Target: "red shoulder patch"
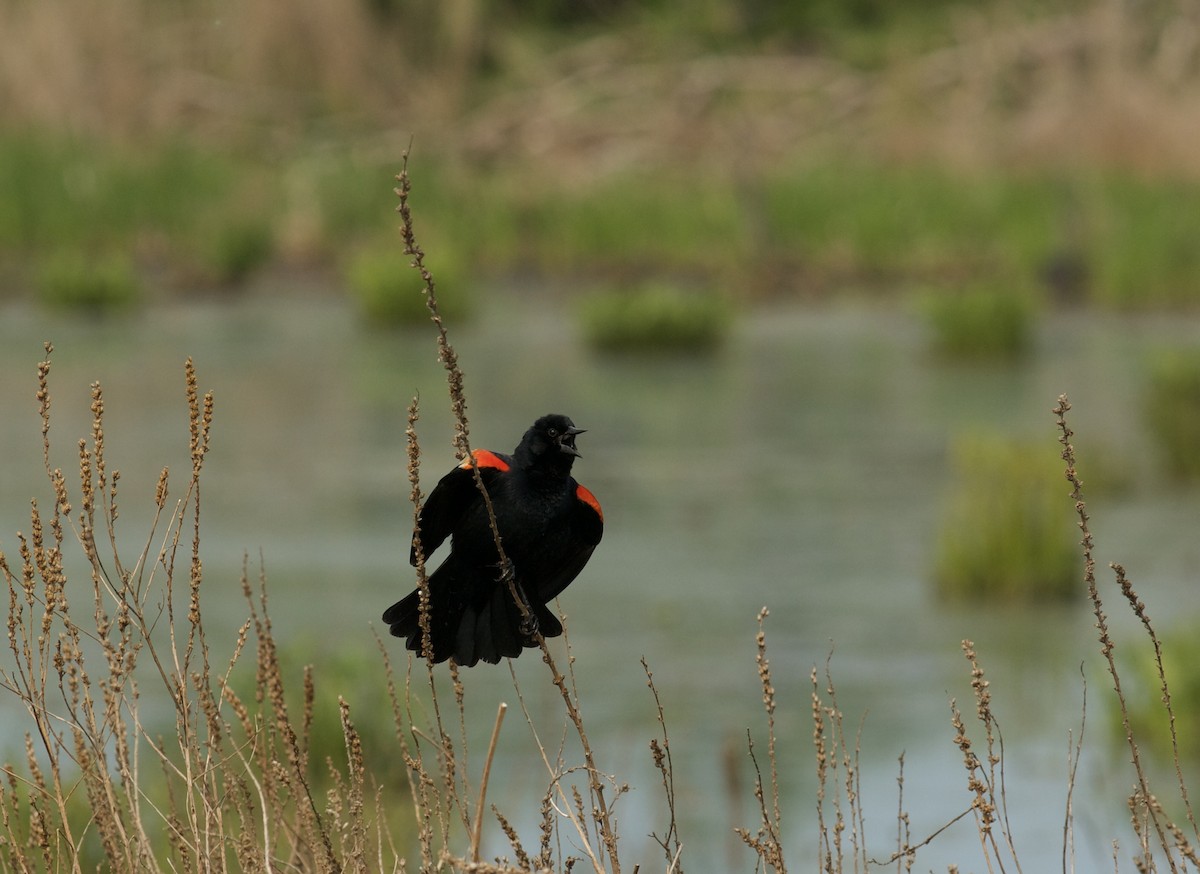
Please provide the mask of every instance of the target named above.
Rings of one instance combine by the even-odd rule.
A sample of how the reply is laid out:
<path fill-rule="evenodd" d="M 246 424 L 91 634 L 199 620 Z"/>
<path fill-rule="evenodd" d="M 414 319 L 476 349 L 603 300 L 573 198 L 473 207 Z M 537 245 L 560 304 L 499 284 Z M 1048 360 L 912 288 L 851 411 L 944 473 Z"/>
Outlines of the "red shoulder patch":
<path fill-rule="evenodd" d="M 592 508 L 603 523 L 603 512 L 599 502 L 592 492 L 582 485 L 577 485 L 576 494 L 578 499 Z"/>
<path fill-rule="evenodd" d="M 470 469 L 476 466 L 480 468 L 489 468 L 504 471 L 509 469 L 509 464 L 493 452 L 486 450 L 476 450 L 472 452 L 471 459 L 464 461 L 458 466 L 463 469 Z"/>

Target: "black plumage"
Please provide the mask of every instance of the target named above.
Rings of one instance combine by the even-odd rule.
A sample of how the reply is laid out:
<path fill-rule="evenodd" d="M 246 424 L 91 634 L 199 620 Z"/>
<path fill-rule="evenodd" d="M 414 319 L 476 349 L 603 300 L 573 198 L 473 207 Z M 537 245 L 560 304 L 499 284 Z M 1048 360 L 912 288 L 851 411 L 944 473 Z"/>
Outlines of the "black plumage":
<path fill-rule="evenodd" d="M 562 625 L 547 605 L 577 577 L 603 535 L 603 513 L 594 495 L 571 476 L 572 465 L 579 454 L 574 441 L 582 431 L 565 415 L 546 415 L 534 422 L 511 455 L 481 449 L 441 479 L 421 509 L 409 561 L 417 565 L 417 542 L 427 558 L 449 537 L 452 551 L 428 578 L 429 653 L 424 653 L 419 588 L 383 612 L 393 636 L 406 638 L 406 647 L 440 662 L 452 657 L 463 667 L 520 655 L 523 648 L 537 646 L 536 633 L 550 638 L 562 634 Z M 484 501 L 474 477 L 476 467 L 491 499 L 505 557 L 518 591 L 532 615 L 530 622 L 513 596 L 497 552 Z"/>

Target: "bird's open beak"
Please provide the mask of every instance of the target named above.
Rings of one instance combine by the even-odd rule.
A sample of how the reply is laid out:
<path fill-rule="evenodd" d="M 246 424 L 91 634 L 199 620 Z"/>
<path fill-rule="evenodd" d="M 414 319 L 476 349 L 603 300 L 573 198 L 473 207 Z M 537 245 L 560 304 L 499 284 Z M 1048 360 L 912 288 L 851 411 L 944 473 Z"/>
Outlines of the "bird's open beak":
<path fill-rule="evenodd" d="M 582 457 L 575 445 L 575 440 L 576 436 L 586 432 L 586 429 L 582 429 L 572 426 L 562 435 L 559 442 L 560 450 L 576 457 Z"/>

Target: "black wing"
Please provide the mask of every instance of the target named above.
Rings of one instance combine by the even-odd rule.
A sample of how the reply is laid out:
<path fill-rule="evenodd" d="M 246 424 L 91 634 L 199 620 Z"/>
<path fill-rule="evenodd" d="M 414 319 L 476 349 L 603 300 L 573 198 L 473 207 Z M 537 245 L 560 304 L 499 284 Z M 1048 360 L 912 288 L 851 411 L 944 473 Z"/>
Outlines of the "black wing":
<path fill-rule="evenodd" d="M 490 487 L 491 480 L 511 467 L 511 456 L 477 449 L 471 459 L 463 462 L 442 478 L 422 506 L 410 553 L 410 564 L 417 565 L 417 539 L 418 533 L 423 554 L 427 558 L 449 537 L 469 509 L 482 499 L 475 481 L 473 469 L 477 465 L 485 487 Z"/>
<path fill-rule="evenodd" d="M 543 604 L 553 600 L 577 577 L 587 563 L 603 534 L 603 515 L 599 502 L 591 492 L 583 486 L 576 484 L 575 500 L 567 521 L 569 531 L 568 542 L 572 544 L 558 568 L 544 578 L 538 586 L 537 597 Z"/>

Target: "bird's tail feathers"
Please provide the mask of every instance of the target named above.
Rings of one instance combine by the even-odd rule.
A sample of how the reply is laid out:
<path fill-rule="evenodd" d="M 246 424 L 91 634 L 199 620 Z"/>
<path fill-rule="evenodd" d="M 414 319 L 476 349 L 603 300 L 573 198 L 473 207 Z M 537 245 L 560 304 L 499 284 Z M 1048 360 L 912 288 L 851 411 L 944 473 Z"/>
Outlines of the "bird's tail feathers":
<path fill-rule="evenodd" d="M 536 646 L 536 639 L 525 631 L 527 624 L 507 585 L 496 580 L 491 570 L 461 565 L 450 556 L 429 578 L 429 638 L 434 662 L 439 663 L 453 656 L 458 664 L 469 667 L 480 661 L 497 664 L 502 657 L 517 657 L 523 648 Z M 420 591 L 416 590 L 386 610 L 381 618 L 388 624 L 392 635 L 406 638 L 406 649 L 424 654 L 424 635 L 420 625 Z M 549 608 L 536 602 L 532 606 L 538 629 L 545 638 L 562 634 L 562 624 Z"/>

